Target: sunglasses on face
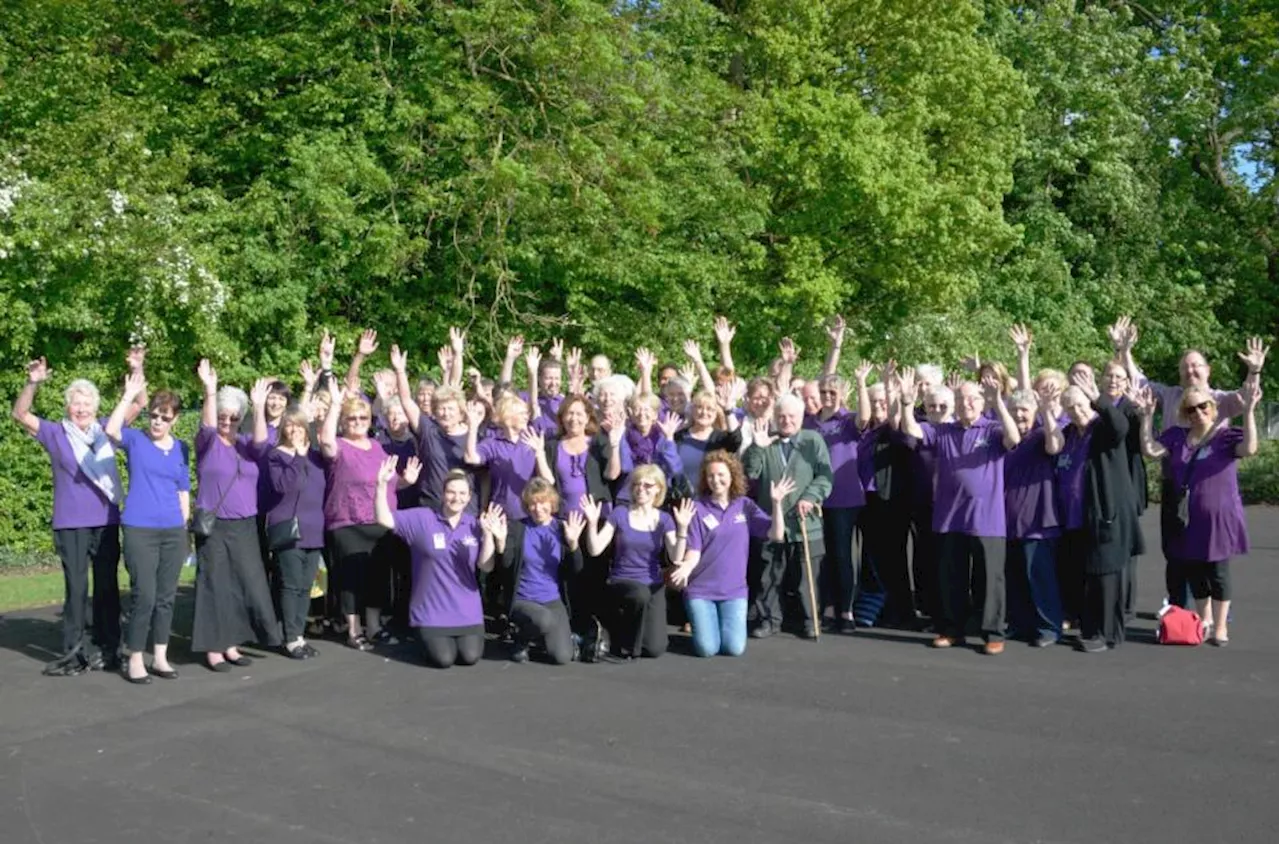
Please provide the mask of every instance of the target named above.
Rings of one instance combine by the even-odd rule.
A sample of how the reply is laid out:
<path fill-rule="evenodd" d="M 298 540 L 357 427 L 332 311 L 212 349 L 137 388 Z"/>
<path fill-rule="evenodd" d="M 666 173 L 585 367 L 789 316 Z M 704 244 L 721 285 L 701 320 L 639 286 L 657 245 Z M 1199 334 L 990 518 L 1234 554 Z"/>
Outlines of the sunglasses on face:
<path fill-rule="evenodd" d="M 1192 406 L 1184 406 L 1184 412 L 1189 412 L 1194 411 L 1200 413 L 1204 413 L 1214 406 L 1211 401 L 1206 401 Z"/>
<path fill-rule="evenodd" d="M 367 415 L 352 415 L 348 416 L 346 421 L 351 422 L 353 421 L 358 422 L 367 422 L 371 420 L 371 416 Z"/>
<path fill-rule="evenodd" d="M 225 415 L 221 414 L 217 417 L 219 421 L 224 421 L 232 423 L 238 423 L 241 419 L 241 415 Z"/>
<path fill-rule="evenodd" d="M 655 490 L 659 488 L 658 484 L 654 482 L 640 482 L 636 484 L 637 489 Z"/>
<path fill-rule="evenodd" d="M 168 424 L 173 422 L 176 417 L 175 415 L 167 415 L 156 413 L 152 413 L 148 415 L 150 421 L 156 421 Z"/>

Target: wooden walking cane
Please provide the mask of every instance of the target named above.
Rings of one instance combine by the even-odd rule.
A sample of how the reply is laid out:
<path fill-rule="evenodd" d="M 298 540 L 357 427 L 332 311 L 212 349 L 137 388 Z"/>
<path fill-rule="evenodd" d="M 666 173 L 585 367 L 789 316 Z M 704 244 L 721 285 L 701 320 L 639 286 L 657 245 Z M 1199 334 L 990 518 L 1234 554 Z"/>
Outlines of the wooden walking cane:
<path fill-rule="evenodd" d="M 807 585 L 811 603 L 811 609 L 814 614 L 813 625 L 815 642 L 819 641 L 821 624 L 821 610 L 817 605 L 807 531 L 807 519 L 801 516 L 800 523 L 804 552 L 804 560 Z"/>

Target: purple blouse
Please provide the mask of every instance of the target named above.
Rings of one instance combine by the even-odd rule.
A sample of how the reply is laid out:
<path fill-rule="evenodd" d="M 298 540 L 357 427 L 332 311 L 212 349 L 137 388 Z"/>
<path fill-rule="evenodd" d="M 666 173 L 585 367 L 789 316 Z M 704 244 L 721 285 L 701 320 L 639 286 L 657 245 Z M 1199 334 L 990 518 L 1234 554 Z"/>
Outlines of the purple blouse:
<path fill-rule="evenodd" d="M 237 434 L 234 446 L 224 442 L 213 427 L 201 425 L 195 439 L 198 485 L 195 506 L 207 510 L 215 510 L 219 519 L 242 519 L 256 517 L 258 513 L 258 487 L 260 463 L 272 446 L 267 443 L 255 444 L 251 434 Z"/>
<path fill-rule="evenodd" d="M 1164 431 L 1158 438 L 1168 451 L 1164 460 L 1166 476 L 1188 487 L 1188 527 L 1169 544 L 1169 557 L 1185 561 L 1220 562 L 1247 552 L 1249 548 L 1243 506 L 1238 487 L 1236 446 L 1245 438 L 1240 428 L 1225 428 L 1197 448 L 1188 447 L 1187 440 L 1189 429 L 1174 427 Z"/>
<path fill-rule="evenodd" d="M 610 575 L 612 579 L 636 581 L 656 586 L 662 582 L 662 561 L 665 550 L 665 535 L 676 530 L 674 519 L 667 513 L 661 510 L 655 529 L 647 532 L 635 529 L 630 524 L 630 507 L 618 505 L 608 517 L 615 530 L 613 541 L 615 555 Z"/>
<path fill-rule="evenodd" d="M 327 462 L 327 486 L 324 503 L 325 529 L 331 531 L 353 525 L 376 523 L 374 512 L 374 496 L 376 491 L 378 471 L 387 454 L 375 440 L 369 440 L 370 448 L 366 450 L 356 447 L 340 436 L 337 440 L 337 453 Z M 387 502 L 393 512 L 398 508 L 394 480 L 387 488 Z"/>
<path fill-rule="evenodd" d="M 66 433 L 61 423 L 40 418 L 36 438 L 49 454 L 53 475 L 53 508 L 52 527 L 55 530 L 112 525 L 120 523 L 119 507 L 108 500 L 101 491 L 80 468 Z M 99 425 L 105 428 L 107 419 L 99 419 Z M 119 489 L 118 494 L 123 495 L 124 491 Z"/>

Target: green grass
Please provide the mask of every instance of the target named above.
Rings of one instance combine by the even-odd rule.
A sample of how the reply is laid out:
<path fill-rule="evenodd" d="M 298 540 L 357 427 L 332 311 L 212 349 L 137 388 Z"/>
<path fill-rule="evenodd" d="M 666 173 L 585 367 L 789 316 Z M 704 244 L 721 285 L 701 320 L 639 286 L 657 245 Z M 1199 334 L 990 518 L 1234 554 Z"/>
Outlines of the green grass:
<path fill-rule="evenodd" d="M 0 613 L 61 604 L 64 598 L 64 582 L 61 570 L 41 570 L 21 573 L 0 574 Z M 180 575 L 179 584 L 188 584 L 194 581 L 195 567 L 184 567 Z M 121 592 L 127 594 L 129 586 L 127 573 L 121 568 L 118 574 Z"/>

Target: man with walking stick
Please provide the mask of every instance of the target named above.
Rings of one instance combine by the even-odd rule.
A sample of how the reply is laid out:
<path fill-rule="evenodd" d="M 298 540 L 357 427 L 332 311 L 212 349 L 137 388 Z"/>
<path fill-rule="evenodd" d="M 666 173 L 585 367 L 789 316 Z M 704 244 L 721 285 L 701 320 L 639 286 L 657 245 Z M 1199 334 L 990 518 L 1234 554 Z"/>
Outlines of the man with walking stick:
<path fill-rule="evenodd" d="M 831 490 L 833 477 L 828 449 L 820 434 L 802 428 L 804 405 L 800 398 L 786 393 L 775 404 L 773 423 L 777 431 L 771 431 L 768 418 L 755 421 L 752 444 L 744 453 L 744 467 L 748 477 L 757 481 L 757 503 L 770 507 L 769 494 L 772 484 L 785 476 L 792 478 L 796 488 L 783 502 L 787 528 L 781 542 L 762 542 L 759 558 L 751 561 L 748 574 L 750 597 L 748 616 L 752 638 L 765 638 L 783 629 L 784 624 L 803 638 L 817 639 L 821 611 L 815 599 L 813 572 L 820 569 L 824 552 L 821 505 Z"/>

